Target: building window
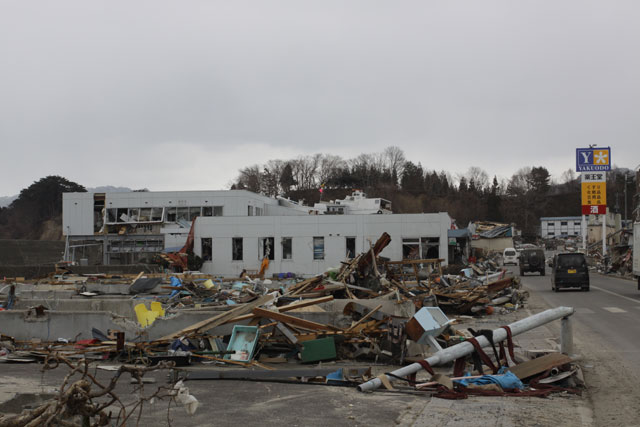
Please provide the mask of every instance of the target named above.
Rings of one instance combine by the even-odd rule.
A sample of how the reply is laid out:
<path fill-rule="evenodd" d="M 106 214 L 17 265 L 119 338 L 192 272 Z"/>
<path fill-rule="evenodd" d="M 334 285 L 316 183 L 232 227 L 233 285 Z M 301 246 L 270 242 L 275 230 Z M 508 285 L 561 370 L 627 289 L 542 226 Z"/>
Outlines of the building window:
<path fill-rule="evenodd" d="M 548 226 L 551 227 L 552 227 L 556 224 L 553 222 L 548 222 Z"/>
<path fill-rule="evenodd" d="M 213 207 L 211 206 L 204 206 L 202 209 L 202 216 L 205 217 L 209 217 L 213 216 Z"/>
<path fill-rule="evenodd" d="M 291 260 L 292 258 L 292 238 L 288 237 L 284 237 L 281 239 L 282 253 L 282 259 L 285 260 Z"/>
<path fill-rule="evenodd" d="M 223 206 L 214 206 L 213 209 L 213 216 L 223 216 Z"/>
<path fill-rule="evenodd" d="M 151 208 L 141 208 L 140 211 L 139 221 L 142 222 L 147 222 L 151 221 Z"/>
<path fill-rule="evenodd" d="M 259 207 L 255 207 L 255 216 L 262 216 L 263 208 Z"/>
<path fill-rule="evenodd" d="M 232 241 L 232 260 L 235 261 L 239 261 L 243 260 L 243 238 L 233 238 Z"/>
<path fill-rule="evenodd" d="M 190 207 L 189 210 L 189 221 L 192 221 L 197 217 L 201 215 L 201 207 Z"/>
<path fill-rule="evenodd" d="M 324 237 L 313 237 L 313 259 L 316 260 L 324 260 L 325 253 L 324 250 Z"/>
<path fill-rule="evenodd" d="M 432 238 L 422 237 L 421 240 L 421 248 L 422 250 L 421 255 L 422 259 L 439 259 L 439 238 Z"/>
<path fill-rule="evenodd" d="M 189 214 L 189 208 L 187 207 L 178 207 L 177 210 L 177 218 L 176 222 L 181 222 L 181 221 L 185 222 L 189 222 L 188 216 Z"/>
<path fill-rule="evenodd" d="M 562 221 L 561 224 L 561 226 L 567 226 L 567 221 Z"/>
<path fill-rule="evenodd" d="M 402 243 L 403 259 L 420 259 L 420 253 L 419 255 L 420 249 L 419 244 L 420 242 L 418 238 L 402 238 Z"/>
<path fill-rule="evenodd" d="M 151 211 L 151 221 L 155 222 L 159 222 L 162 221 L 163 217 L 163 208 L 152 208 Z"/>
<path fill-rule="evenodd" d="M 113 208 L 109 208 L 108 210 L 107 208 L 107 223 L 113 223 L 117 222 L 117 209 Z"/>
<path fill-rule="evenodd" d="M 249 205 L 248 208 L 247 215 L 249 216 L 253 216 L 253 206 Z"/>
<path fill-rule="evenodd" d="M 166 208 L 166 221 L 169 222 L 176 222 L 177 218 L 177 208 L 173 207 L 169 207 L 171 208 Z"/>
<path fill-rule="evenodd" d="M 581 227 L 581 222 L 575 222 L 574 225 L 576 227 Z"/>
<path fill-rule="evenodd" d="M 348 259 L 352 259 L 355 257 L 356 245 L 356 238 L 354 237 L 347 237 L 345 238 L 346 244 L 346 256 Z"/>
<path fill-rule="evenodd" d="M 201 246 L 202 260 L 205 261 L 211 261 L 212 259 L 212 238 L 202 238 L 201 241 Z"/>
<path fill-rule="evenodd" d="M 270 260 L 275 260 L 274 237 L 259 238 L 259 259 L 264 259 L 266 256 Z"/>
<path fill-rule="evenodd" d="M 548 233 L 549 236 L 553 236 L 556 234 L 552 231 L 551 231 L 549 232 Z"/>

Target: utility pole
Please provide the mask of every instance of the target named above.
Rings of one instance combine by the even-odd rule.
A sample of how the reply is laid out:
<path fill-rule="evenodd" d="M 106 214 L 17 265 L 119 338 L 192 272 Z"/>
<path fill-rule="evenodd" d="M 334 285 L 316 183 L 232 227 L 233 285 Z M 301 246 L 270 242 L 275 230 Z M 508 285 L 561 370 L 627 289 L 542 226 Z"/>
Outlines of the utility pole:
<path fill-rule="evenodd" d="M 625 171 L 624 180 L 624 223 L 626 226 L 627 218 L 627 183 L 628 171 Z M 623 225 L 623 229 L 625 228 Z"/>

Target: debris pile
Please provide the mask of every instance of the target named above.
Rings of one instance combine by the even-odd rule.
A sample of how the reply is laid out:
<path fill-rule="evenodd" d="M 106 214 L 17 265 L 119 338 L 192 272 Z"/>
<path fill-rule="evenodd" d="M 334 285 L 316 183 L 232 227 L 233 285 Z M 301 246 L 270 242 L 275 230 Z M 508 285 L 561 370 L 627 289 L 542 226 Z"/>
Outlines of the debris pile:
<path fill-rule="evenodd" d="M 259 274 L 243 274 L 237 278 L 219 278 L 192 272 L 172 275 L 153 274 L 132 276 L 81 275 L 63 271 L 46 279 L 47 284 L 76 291 L 76 299 L 98 301 L 105 292 L 120 292 L 122 302 L 134 305 L 137 333 L 128 328 L 101 330 L 95 326 L 89 339 L 70 338 L 17 340 L 5 335 L 0 336 L 0 362 L 9 363 L 47 362 L 60 359 L 70 366 L 79 360 L 149 367 L 173 366 L 172 382 L 197 380 L 238 379 L 257 381 L 287 381 L 355 386 L 379 377 L 371 369 L 346 366 L 323 367 L 317 364 L 335 361 L 396 365 L 423 360 L 426 354 L 437 354 L 461 343 L 471 342 L 487 332 L 459 328 L 460 321 L 518 310 L 528 297 L 517 278 L 509 274 L 492 258 L 472 262 L 457 271 L 441 269 L 442 259 L 409 259 L 391 261 L 379 255 L 391 240 L 386 232 L 365 252 L 343 262 L 341 266 L 314 277 L 301 279 L 288 275 L 266 279 Z M 567 356 L 554 354 L 527 361 L 514 356 L 513 345 L 509 337 L 506 351 L 502 343 L 492 343 L 493 355 L 489 356 L 478 346 L 470 364 L 463 357 L 456 362 L 452 375 L 434 375 L 420 382 L 414 377 L 401 378 L 410 386 L 396 388 L 383 382 L 389 388 L 460 399 L 472 394 L 547 396 L 550 392 L 564 391 L 577 392 L 577 368 Z M 167 395 L 183 403 L 188 411 L 197 407 L 182 384 Z M 44 318 L 54 311 L 45 305 L 27 309 L 25 316 Z M 20 302 L 20 293 L 12 289 L 4 305 L 10 312 Z M 63 416 L 70 413 L 49 405 L 40 409 L 51 416 Z M 483 373 L 482 363 L 490 368 L 488 376 Z M 93 416 L 104 417 L 99 410 Z M 157 333 L 150 338 L 149 330 Z"/>

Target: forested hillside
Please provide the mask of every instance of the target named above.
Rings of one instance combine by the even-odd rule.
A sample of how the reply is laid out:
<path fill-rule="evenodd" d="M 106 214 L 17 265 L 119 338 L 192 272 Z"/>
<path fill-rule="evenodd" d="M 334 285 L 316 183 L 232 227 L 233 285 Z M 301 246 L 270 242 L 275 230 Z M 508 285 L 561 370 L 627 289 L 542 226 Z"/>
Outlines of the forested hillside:
<path fill-rule="evenodd" d="M 354 189 L 362 189 L 371 197 L 382 197 L 392 201 L 395 213 L 437 212 L 442 211 L 448 212 L 460 226 L 466 226 L 470 220 L 486 220 L 514 223 L 528 236 L 536 235 L 540 216 L 579 216 L 581 211 L 580 177 L 570 168 L 554 181 L 545 166 L 523 166 L 510 177 L 500 180 L 492 173 L 476 167 L 470 167 L 465 174 L 454 175 L 445 168 L 439 170 L 425 168 L 419 161 L 406 159 L 402 150 L 397 147 L 389 147 L 381 153 L 362 154 L 355 158 L 346 160 L 332 154 L 319 154 L 288 160 L 270 160 L 262 165 L 254 165 L 241 169 L 233 188 L 241 188 L 271 196 L 282 195 L 296 200 L 303 199 L 309 204 L 322 200 L 342 198 Z M 616 169 L 608 174 L 607 197 L 609 207 L 622 213 L 625 207 L 624 199 L 625 177 L 627 173 L 627 216 L 631 217 L 633 195 L 635 190 L 635 174 L 625 169 Z"/>

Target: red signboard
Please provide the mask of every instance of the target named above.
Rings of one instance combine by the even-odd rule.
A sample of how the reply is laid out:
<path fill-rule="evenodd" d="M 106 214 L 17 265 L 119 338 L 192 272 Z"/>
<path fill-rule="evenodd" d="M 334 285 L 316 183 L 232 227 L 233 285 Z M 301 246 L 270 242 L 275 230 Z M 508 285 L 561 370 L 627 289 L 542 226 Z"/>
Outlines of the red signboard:
<path fill-rule="evenodd" d="M 582 215 L 601 214 L 606 214 L 606 205 L 582 205 Z"/>

